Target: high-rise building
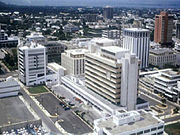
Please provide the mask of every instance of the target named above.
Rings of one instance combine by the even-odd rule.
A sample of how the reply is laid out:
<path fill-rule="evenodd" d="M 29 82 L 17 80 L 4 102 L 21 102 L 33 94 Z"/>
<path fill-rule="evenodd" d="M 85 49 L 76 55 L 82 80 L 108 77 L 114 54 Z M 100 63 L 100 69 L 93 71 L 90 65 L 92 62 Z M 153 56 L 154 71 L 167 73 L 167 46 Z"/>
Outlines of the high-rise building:
<path fill-rule="evenodd" d="M 160 13 L 160 15 L 156 15 L 155 18 L 155 23 L 154 38 L 154 42 L 159 43 L 163 46 L 168 46 L 172 44 L 172 39 L 173 23 L 173 17 L 172 15 L 168 15 L 168 13 L 163 11 L 163 12 Z"/>
<path fill-rule="evenodd" d="M 179 39 L 180 39 L 180 22 L 176 24 L 176 38 Z"/>
<path fill-rule="evenodd" d="M 30 43 L 25 45 L 18 48 L 18 64 L 19 76 L 19 80 L 24 83 L 24 84 L 28 86 L 41 84 L 45 83 L 46 79 L 46 67 L 47 63 L 46 56 L 46 48 L 43 46 L 39 44 L 34 42 L 30 42 Z"/>
<path fill-rule="evenodd" d="M 137 57 L 138 57 L 141 62 L 140 67 L 142 69 L 148 67 L 149 54 L 150 38 L 150 34 L 149 30 L 145 29 L 137 28 L 127 28 L 123 30 L 123 48 L 128 49 L 132 52 L 130 53 L 135 53 Z"/>
<path fill-rule="evenodd" d="M 138 59 L 135 54 L 130 54 L 130 51 L 126 49 L 121 48 L 117 46 L 109 46 L 105 47 L 101 47 L 101 48 L 100 52 L 93 53 L 89 53 L 85 55 L 85 84 L 87 88 L 102 96 L 103 97 L 108 100 L 115 104 L 119 104 L 123 106 L 127 107 L 128 110 L 132 110 L 136 108 L 135 107 L 137 99 L 137 94 L 138 72 Z"/>
<path fill-rule="evenodd" d="M 73 50 L 67 50 L 63 53 L 61 55 L 61 64 L 65 69 L 66 67 L 66 70 L 67 74 L 74 75 L 84 75 L 84 62 L 85 64 L 84 60 L 85 62 L 84 58 L 85 54 L 89 52 L 87 49 L 75 49 Z"/>
<path fill-rule="evenodd" d="M 107 6 L 103 8 L 103 15 L 104 19 L 113 19 L 113 9 L 114 8 Z"/>

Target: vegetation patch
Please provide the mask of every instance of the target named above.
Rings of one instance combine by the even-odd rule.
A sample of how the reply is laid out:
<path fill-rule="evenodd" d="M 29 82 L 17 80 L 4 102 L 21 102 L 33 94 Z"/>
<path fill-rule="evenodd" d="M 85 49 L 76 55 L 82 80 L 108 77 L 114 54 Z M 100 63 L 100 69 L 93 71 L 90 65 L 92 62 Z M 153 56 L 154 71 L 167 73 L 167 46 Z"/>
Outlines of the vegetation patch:
<path fill-rule="evenodd" d="M 165 127 L 165 132 L 169 135 L 180 135 L 180 122 L 178 122 L 173 124 L 167 125 Z"/>
<path fill-rule="evenodd" d="M 43 86 L 34 86 L 36 87 L 31 87 L 28 89 L 31 94 L 37 94 L 47 92 L 49 91 Z"/>

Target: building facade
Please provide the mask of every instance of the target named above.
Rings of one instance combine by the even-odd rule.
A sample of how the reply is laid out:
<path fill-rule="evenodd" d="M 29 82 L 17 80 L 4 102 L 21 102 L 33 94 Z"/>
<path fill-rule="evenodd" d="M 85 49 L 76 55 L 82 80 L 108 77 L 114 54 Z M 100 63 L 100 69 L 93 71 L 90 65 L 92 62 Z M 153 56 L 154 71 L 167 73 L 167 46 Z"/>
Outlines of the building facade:
<path fill-rule="evenodd" d="M 154 91 L 155 93 L 163 95 L 165 98 L 171 101 L 177 102 L 177 97 L 179 93 L 178 91 L 180 91 L 174 87 L 177 87 L 177 82 L 180 81 L 180 76 L 179 72 L 173 71 L 169 70 L 171 71 L 166 71 L 162 72 L 156 76 L 155 75 L 154 82 Z"/>
<path fill-rule="evenodd" d="M 113 9 L 114 8 L 107 6 L 103 8 L 103 15 L 104 19 L 113 19 Z"/>
<path fill-rule="evenodd" d="M 149 30 L 145 29 L 137 28 L 127 28 L 123 30 L 123 48 L 128 49 L 132 52 L 130 53 L 135 53 L 137 57 L 138 57 L 141 62 L 140 67 L 142 69 L 148 67 L 149 61 L 149 54 L 150 38 L 150 34 Z"/>
<path fill-rule="evenodd" d="M 176 55 L 173 51 L 168 48 L 154 48 L 156 49 L 151 49 L 149 55 L 149 64 L 160 67 L 161 68 L 162 68 L 167 65 L 175 65 L 176 61 Z"/>
<path fill-rule="evenodd" d="M 66 73 L 72 75 L 84 75 L 84 66 L 85 62 L 84 58 L 85 54 L 89 52 L 87 49 L 76 49 L 72 50 L 67 50 L 63 53 L 61 55 L 61 64 L 65 69 L 66 67 Z"/>
<path fill-rule="evenodd" d="M 163 135 L 164 133 L 164 122 L 151 114 L 152 113 L 148 113 L 142 110 L 140 111 L 132 111 L 128 112 L 121 110 L 120 111 L 116 111 L 116 113 L 110 117 L 98 119 L 94 121 L 94 130 L 95 134 L 100 135 L 105 135 L 103 134 L 110 135 Z"/>
<path fill-rule="evenodd" d="M 8 36 L 5 32 L 5 31 L 0 28 L 0 48 L 3 47 L 16 47 L 18 44 L 18 38 L 16 37 L 8 37 Z"/>
<path fill-rule="evenodd" d="M 120 39 L 120 34 L 121 36 L 120 31 L 121 30 L 103 30 L 102 37 L 112 39 Z"/>
<path fill-rule="evenodd" d="M 11 77 L 9 77 L 4 80 L 0 80 L 0 98 L 12 96 L 14 96 L 18 95 L 18 94 L 20 91 L 20 86 L 17 81 L 13 78 Z"/>
<path fill-rule="evenodd" d="M 180 22 L 176 24 L 176 38 L 179 39 L 180 39 Z"/>
<path fill-rule="evenodd" d="M 115 46 L 110 46 L 106 47 L 102 47 L 100 52 L 93 53 L 89 53 L 85 55 L 85 86 L 89 89 L 96 93 L 97 93 L 106 99 L 115 104 L 119 104 L 123 106 L 126 106 L 128 110 L 132 110 L 135 109 L 136 102 L 137 98 L 137 94 L 138 72 L 138 59 L 135 54 L 131 55 L 129 51 L 125 49 Z"/>
<path fill-rule="evenodd" d="M 168 13 L 166 12 L 161 12 L 160 15 L 156 15 L 155 18 L 155 23 L 154 38 L 154 42 L 159 43 L 163 46 L 165 46 L 163 45 L 167 46 L 172 44 L 172 39 L 173 23 L 173 17 L 172 15 L 168 15 Z"/>
<path fill-rule="evenodd" d="M 19 76 L 19 80 L 25 84 L 25 85 L 29 86 L 33 85 L 44 84 L 46 80 L 46 67 L 47 63 L 46 54 L 46 48 L 43 46 L 37 43 L 31 42 L 25 46 L 19 47 L 18 52 L 18 64 Z"/>
<path fill-rule="evenodd" d="M 66 48 L 66 46 L 61 43 L 54 41 L 49 41 L 42 44 L 44 45 L 42 46 L 46 47 L 46 50 L 48 63 L 55 62 L 60 64 L 61 62 L 61 53 L 63 53 Z"/>

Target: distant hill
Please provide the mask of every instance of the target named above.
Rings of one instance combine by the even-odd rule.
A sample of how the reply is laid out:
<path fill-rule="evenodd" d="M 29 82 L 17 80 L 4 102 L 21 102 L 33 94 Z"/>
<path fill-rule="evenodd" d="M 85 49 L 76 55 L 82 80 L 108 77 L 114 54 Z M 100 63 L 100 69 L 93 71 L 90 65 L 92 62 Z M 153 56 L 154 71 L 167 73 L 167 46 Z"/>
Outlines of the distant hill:
<path fill-rule="evenodd" d="M 6 6 L 6 4 L 0 1 L 0 6 Z"/>

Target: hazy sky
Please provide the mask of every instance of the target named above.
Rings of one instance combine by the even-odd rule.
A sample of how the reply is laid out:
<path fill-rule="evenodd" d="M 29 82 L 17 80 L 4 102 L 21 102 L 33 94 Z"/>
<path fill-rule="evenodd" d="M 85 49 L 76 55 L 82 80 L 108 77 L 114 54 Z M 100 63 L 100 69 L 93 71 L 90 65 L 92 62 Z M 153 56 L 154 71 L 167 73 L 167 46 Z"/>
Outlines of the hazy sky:
<path fill-rule="evenodd" d="M 165 7 L 167 6 L 168 7 L 174 5 L 178 6 L 180 9 L 180 0 L 0 0 L 1 1 L 9 4 L 24 5 L 40 5 L 45 6 L 43 5 L 52 6 L 104 6 L 108 5 L 113 6 L 125 6 L 123 5 L 131 6 L 136 5 L 136 6 L 141 4 L 141 6 L 144 5 L 144 6 L 151 5 L 161 5 Z"/>

